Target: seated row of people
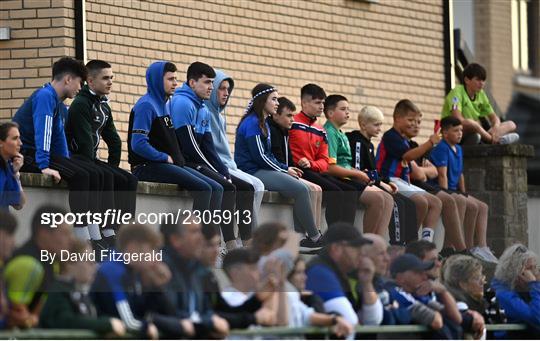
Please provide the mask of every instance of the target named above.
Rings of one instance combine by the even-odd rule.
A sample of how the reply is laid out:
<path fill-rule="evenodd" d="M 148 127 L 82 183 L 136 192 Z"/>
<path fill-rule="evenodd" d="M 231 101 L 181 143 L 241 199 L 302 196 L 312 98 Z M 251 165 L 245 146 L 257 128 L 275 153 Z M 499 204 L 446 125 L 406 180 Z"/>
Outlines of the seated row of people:
<path fill-rule="evenodd" d="M 161 226 L 161 234 L 146 225 L 126 225 L 119 230 L 116 249 L 124 255 L 161 254 L 162 258 L 130 261 L 107 259 L 97 266 L 91 257 L 94 252 L 88 242 L 72 238 L 72 227 L 64 224 L 53 230 L 42 224 L 38 214 L 44 211 L 66 212 L 54 207 L 44 207 L 38 211 L 33 222 L 31 240 L 12 254 L 16 221 L 10 213 L 0 211 L 0 231 L 2 271 L 0 298 L 0 319 L 3 327 L 30 327 L 91 329 L 103 335 L 123 335 L 126 331 L 144 338 L 173 338 L 186 337 L 223 338 L 233 329 L 247 328 L 251 325 L 302 327 L 311 325 L 331 327 L 335 335 L 353 338 L 355 328 L 360 325 L 422 324 L 431 328 L 435 337 L 445 339 L 463 338 L 463 332 L 477 339 L 485 335 L 485 325 L 489 323 L 525 323 L 529 328 L 520 336 L 539 337 L 540 276 L 536 255 L 520 244 L 509 247 L 502 255 L 489 290 L 484 290 L 485 276 L 481 263 L 468 255 L 453 255 L 441 263 L 435 244 L 424 240 L 409 243 L 404 253 L 391 260 L 387 252 L 388 243 L 377 234 L 362 234 L 348 223 L 336 223 L 325 234 L 326 246 L 306 264 L 298 258 L 300 235 L 279 223 L 262 224 L 254 233 L 251 247 L 232 250 L 224 258 L 223 267 L 230 283 L 226 286 L 221 286 L 211 268 L 220 251 L 218 228 L 191 223 Z M 78 255 L 69 259 L 42 261 L 40 249 L 52 254 L 67 250 Z M 496 337 L 506 338 L 515 334 L 502 335 L 495 332 Z"/>
<path fill-rule="evenodd" d="M 31 96 L 16 113 L 14 120 L 19 123 L 24 158 L 23 171 L 41 171 L 59 181 L 60 177 L 67 179 L 70 190 L 70 207 L 73 212 L 102 212 L 111 208 L 134 214 L 137 180 L 174 183 L 190 191 L 194 199 L 193 209 L 197 211 L 247 212 L 250 219 L 240 219 L 237 223 L 241 245 L 248 245 L 260 206 L 264 187 L 294 199 L 295 229 L 305 235 L 301 247 L 312 251 L 321 248 L 321 204 L 326 203 L 326 226 L 345 220 L 353 225 L 359 201 L 364 206 L 363 231 L 385 235 L 389 230 L 392 244 L 403 244 L 417 239 L 417 229 L 422 228 L 421 237 L 433 241 L 434 227 L 441 216 L 446 230 L 445 254 L 469 252 L 487 262 L 497 262 L 486 242 L 488 206 L 466 193 L 462 172 L 461 133 L 458 113 L 443 120 L 444 143 L 437 132 L 422 146 L 410 140 L 418 135 L 422 113 L 410 100 L 400 100 L 395 107 L 393 128 L 384 134 L 375 158 L 370 139 L 379 133 L 383 116 L 377 108 L 368 107 L 359 114 L 360 131 L 344 134 L 341 129 L 349 119 L 349 102 L 343 95 L 328 95 L 317 84 L 308 84 L 301 89 L 301 110 L 291 121 L 281 115 L 291 115 L 292 102 L 283 97 L 281 108 L 276 87 L 261 83 L 252 90 L 252 98 L 239 124 L 236 135 L 234 161 L 227 142 L 224 112 L 234 85 L 233 79 L 203 63 L 195 62 L 187 69 L 186 83 L 177 88 L 176 65 L 165 61 L 153 63 L 147 70 L 148 93 L 137 101 L 130 115 L 128 138 L 129 159 L 133 175 L 119 168 L 121 142 L 116 131 L 107 97 L 111 90 L 113 76 L 111 64 L 95 59 L 85 66 L 70 58 L 62 58 L 53 65 L 53 80 Z M 79 239 L 92 239 L 97 247 L 108 248 L 113 241 L 116 225 L 100 230 L 100 226 L 89 220 L 77 223 L 75 231 Z M 233 220 L 223 220 L 219 224 L 227 250 L 238 246 Z M 11 155 L 8 177 L 17 194 L 21 189 L 16 180 L 21 156 Z M 109 149 L 108 164 L 97 159 L 97 150 L 102 137 Z M 465 74 L 466 84 L 482 77 L 481 69 L 472 64 Z M 84 78 L 87 82 L 66 112 L 62 99 L 75 97 Z M 323 128 L 316 121 L 324 111 L 327 121 Z M 405 215 L 406 207 L 416 209 Z M 424 158 L 438 144 L 428 159 Z M 394 231 L 399 225 L 404 231 Z M 102 235 L 108 240 L 101 244 Z"/>

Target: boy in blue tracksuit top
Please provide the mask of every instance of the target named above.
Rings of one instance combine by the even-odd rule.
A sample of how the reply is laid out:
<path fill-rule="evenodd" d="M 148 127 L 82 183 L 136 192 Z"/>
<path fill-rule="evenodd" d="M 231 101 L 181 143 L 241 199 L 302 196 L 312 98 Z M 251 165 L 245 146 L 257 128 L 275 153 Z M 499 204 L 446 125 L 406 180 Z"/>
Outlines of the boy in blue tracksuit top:
<path fill-rule="evenodd" d="M 18 123 L 23 145 L 21 151 L 25 158 L 25 162 L 20 171 L 27 172 L 40 173 L 51 176 L 57 184 L 62 178 L 67 181 L 70 192 L 69 199 L 70 208 L 73 213 L 84 214 L 88 211 L 95 212 L 99 211 L 100 193 L 101 185 L 98 171 L 87 167 L 79 160 L 70 157 L 64 131 L 64 124 L 67 114 L 67 109 L 63 102 L 67 98 L 74 98 L 81 88 L 81 84 L 86 78 L 87 71 L 83 63 L 68 57 L 64 57 L 55 62 L 52 69 L 52 81 L 34 92 L 17 111 L 12 120 Z M 88 220 L 81 224 L 75 224 L 74 232 L 77 237 L 84 240 L 90 239 L 88 228 Z"/>
<path fill-rule="evenodd" d="M 238 178 L 231 176 L 227 167 L 216 152 L 210 126 L 210 114 L 203 101 L 209 99 L 213 89 L 213 81 L 216 75 L 214 70 L 208 65 L 200 62 L 193 62 L 187 70 L 187 81 L 182 86 L 176 90 L 171 102 L 171 111 L 173 123 L 180 146 L 187 162 L 187 166 L 194 169 L 217 182 L 223 187 L 224 191 L 221 208 L 222 212 L 232 212 L 236 208 L 243 215 L 253 216 L 252 208 L 254 189 L 252 185 Z M 221 225 L 224 240 L 228 249 L 236 248 L 236 238 L 234 234 L 234 222 L 231 218 L 228 223 L 222 221 Z M 246 225 L 247 220 L 239 219 L 239 231 L 245 246 L 251 238 L 251 218 Z"/>
<path fill-rule="evenodd" d="M 220 206 L 222 195 L 222 190 L 219 184 L 188 167 L 184 167 L 185 161 L 176 138 L 169 111 L 170 103 L 168 99 L 173 93 L 177 85 L 176 74 L 176 66 L 172 63 L 164 61 L 157 61 L 149 66 L 146 73 L 146 79 L 148 90 L 146 94 L 138 100 L 131 112 L 129 121 L 128 144 L 128 160 L 131 166 L 133 174 L 141 181 L 148 181 L 177 184 L 190 191 L 194 199 L 193 210 L 201 212 L 208 209 L 214 209 Z"/>

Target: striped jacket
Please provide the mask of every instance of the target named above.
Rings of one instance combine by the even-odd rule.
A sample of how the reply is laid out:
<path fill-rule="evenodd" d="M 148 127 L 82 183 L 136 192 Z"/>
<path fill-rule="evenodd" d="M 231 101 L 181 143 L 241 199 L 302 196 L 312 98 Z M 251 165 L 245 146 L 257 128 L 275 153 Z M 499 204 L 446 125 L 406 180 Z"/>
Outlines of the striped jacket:
<path fill-rule="evenodd" d="M 289 133 L 289 142 L 293 157 L 294 164 L 298 164 L 299 159 L 306 157 L 311 163 L 311 170 L 322 173 L 327 171 L 329 165 L 328 142 L 325 130 L 319 125 L 315 123 L 315 119 L 310 118 L 305 113 L 301 112 L 294 116 L 294 122 Z"/>

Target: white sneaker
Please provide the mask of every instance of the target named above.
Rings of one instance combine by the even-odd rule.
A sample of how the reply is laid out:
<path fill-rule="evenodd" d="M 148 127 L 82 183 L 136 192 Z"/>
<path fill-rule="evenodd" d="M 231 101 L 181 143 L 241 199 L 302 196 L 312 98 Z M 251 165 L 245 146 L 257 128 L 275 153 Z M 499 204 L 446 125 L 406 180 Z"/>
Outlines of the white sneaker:
<path fill-rule="evenodd" d="M 499 144 L 503 145 L 508 144 L 512 144 L 518 142 L 520 137 L 519 134 L 515 133 L 511 133 L 504 135 L 500 138 L 499 143 Z"/>
<path fill-rule="evenodd" d="M 215 265 L 216 269 L 220 269 L 222 268 L 223 260 L 228 251 L 226 247 L 220 247 L 220 250 L 216 260 L 216 264 Z"/>
<path fill-rule="evenodd" d="M 497 258 L 492 252 L 488 246 L 484 246 L 486 247 L 480 247 L 481 252 L 483 252 L 487 258 L 490 258 L 492 263 L 498 263 L 498 259 Z"/>
<path fill-rule="evenodd" d="M 482 261 L 490 263 L 498 263 L 498 260 L 494 261 L 489 255 L 490 255 L 494 257 L 490 250 L 488 254 L 483 248 L 478 247 L 474 247 L 470 249 L 470 252 L 473 256 Z"/>

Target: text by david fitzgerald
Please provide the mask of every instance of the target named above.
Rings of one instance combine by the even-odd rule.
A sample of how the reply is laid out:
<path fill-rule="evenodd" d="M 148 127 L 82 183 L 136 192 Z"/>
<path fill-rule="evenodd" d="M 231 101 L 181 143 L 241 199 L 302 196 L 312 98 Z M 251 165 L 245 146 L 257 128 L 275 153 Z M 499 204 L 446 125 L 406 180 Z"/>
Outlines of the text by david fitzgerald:
<path fill-rule="evenodd" d="M 60 254 L 55 253 L 45 250 L 41 250 L 40 258 L 41 262 L 46 262 L 52 265 L 55 261 L 66 262 L 74 262 L 85 261 L 100 262 L 107 261 L 122 262 L 125 264 L 129 264 L 132 262 L 162 262 L 162 250 L 157 251 L 153 250 L 151 252 L 141 253 L 126 253 L 105 249 L 98 252 L 94 250 L 82 253 L 75 253 L 68 250 L 61 250 Z"/>

